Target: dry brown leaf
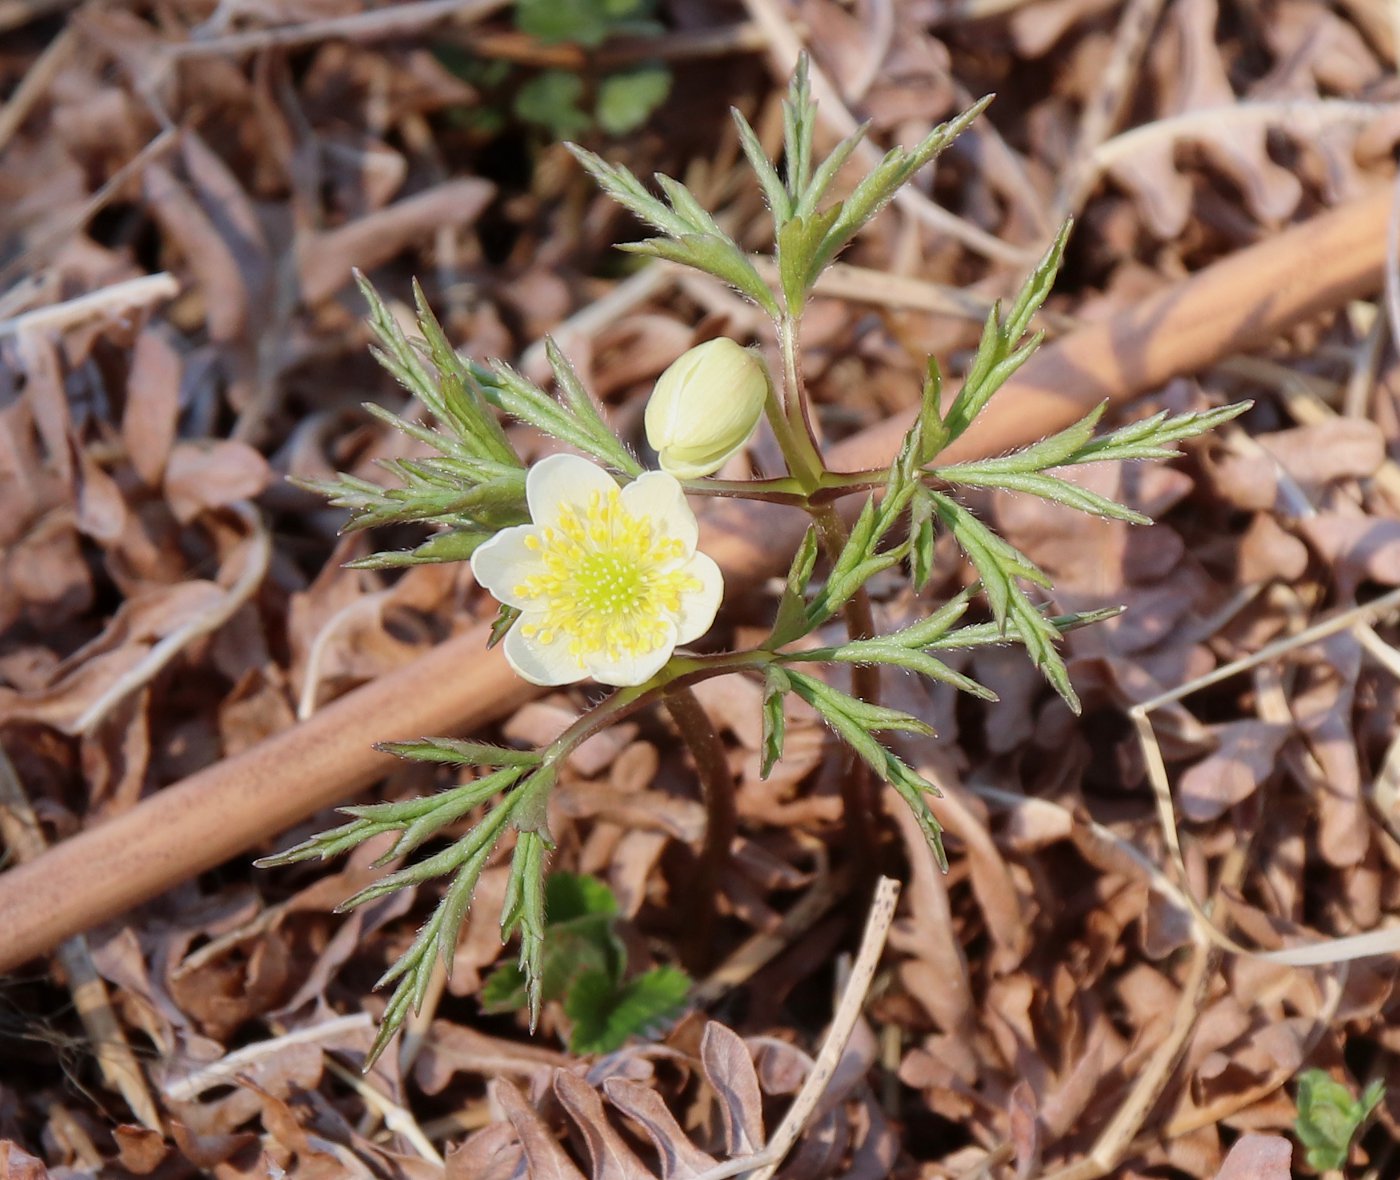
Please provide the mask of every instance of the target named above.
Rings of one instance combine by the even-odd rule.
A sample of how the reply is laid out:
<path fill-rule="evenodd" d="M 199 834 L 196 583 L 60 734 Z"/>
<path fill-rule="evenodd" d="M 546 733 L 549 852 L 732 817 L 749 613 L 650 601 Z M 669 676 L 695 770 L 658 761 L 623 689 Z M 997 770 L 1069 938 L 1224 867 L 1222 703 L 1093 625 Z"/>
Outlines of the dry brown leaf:
<path fill-rule="evenodd" d="M 583 1173 L 570 1161 L 543 1120 L 515 1086 L 503 1078 L 498 1077 L 491 1083 L 490 1092 L 494 1101 L 504 1112 L 519 1139 L 526 1163 L 527 1175 L 540 1180 L 585 1180 Z"/>
<path fill-rule="evenodd" d="M 176 434 L 182 371 L 181 357 L 166 335 L 154 327 L 148 327 L 138 337 L 133 349 L 125 409 L 122 418 L 122 434 L 133 468 L 148 486 L 159 488 Z"/>
<path fill-rule="evenodd" d="M 751 1055 L 743 1040 L 729 1028 L 714 1020 L 705 1024 L 700 1044 L 700 1057 L 705 1078 L 718 1098 L 725 1153 L 732 1156 L 752 1154 L 763 1147 L 765 1140 L 763 1124 L 761 1091 Z"/>
<path fill-rule="evenodd" d="M 1227 810 L 1247 798 L 1274 773 L 1279 751 L 1292 732 L 1290 726 L 1252 720 L 1245 720 L 1218 725 L 1213 731 L 1220 744 L 1216 751 L 1187 770 L 1180 779 L 1176 793 L 1183 816 L 1193 822 L 1204 822 L 1218 818 Z"/>
<path fill-rule="evenodd" d="M 164 476 L 164 494 L 178 520 L 188 522 L 207 510 L 254 498 L 269 486 L 273 478 L 272 470 L 262 455 L 247 444 L 231 440 L 210 442 L 179 442 L 171 450 Z"/>
<path fill-rule="evenodd" d="M 582 1078 L 566 1069 L 559 1069 L 554 1072 L 552 1090 L 582 1136 L 589 1159 L 591 1180 L 653 1180 L 653 1174 L 636 1155 L 624 1139 L 608 1120 L 602 1100 L 592 1086 Z"/>
<path fill-rule="evenodd" d="M 1292 1144 L 1283 1136 L 1249 1133 L 1242 1136 L 1231 1149 L 1217 1175 L 1214 1180 L 1288 1180 L 1291 1176 Z"/>
<path fill-rule="evenodd" d="M 352 267 L 367 270 L 397 255 L 411 241 L 443 226 L 459 227 L 471 223 L 493 199 L 496 186 L 474 177 L 443 183 L 350 222 L 338 228 L 302 238 L 297 250 L 297 264 L 303 301 L 311 306 L 335 294 L 350 282 Z"/>
<path fill-rule="evenodd" d="M 686 1180 L 715 1165 L 715 1160 L 692 1143 L 654 1088 L 620 1077 L 610 1077 L 603 1082 L 603 1090 L 609 1102 L 643 1129 L 658 1154 L 661 1180 Z"/>

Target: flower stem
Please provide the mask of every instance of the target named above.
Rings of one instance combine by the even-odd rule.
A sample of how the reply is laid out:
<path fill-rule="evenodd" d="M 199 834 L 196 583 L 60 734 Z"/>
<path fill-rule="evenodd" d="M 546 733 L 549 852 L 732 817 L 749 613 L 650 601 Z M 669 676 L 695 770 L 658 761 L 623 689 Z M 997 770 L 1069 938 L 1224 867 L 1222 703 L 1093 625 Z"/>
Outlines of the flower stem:
<path fill-rule="evenodd" d="M 724 745 L 700 702 L 689 687 L 671 687 L 663 700 L 695 762 L 706 813 L 706 830 L 694 880 L 683 905 L 685 913 L 683 955 L 691 971 L 704 971 L 712 957 L 712 936 L 720 874 L 729 861 L 738 820 L 734 783 Z"/>
<path fill-rule="evenodd" d="M 825 464 L 817 444 L 811 421 L 807 395 L 798 357 L 798 323 L 793 316 L 785 316 L 777 321 L 779 343 L 783 361 L 783 390 L 780 399 L 771 387 L 767 407 L 769 419 L 791 474 L 808 494 L 820 488 L 826 472 Z"/>

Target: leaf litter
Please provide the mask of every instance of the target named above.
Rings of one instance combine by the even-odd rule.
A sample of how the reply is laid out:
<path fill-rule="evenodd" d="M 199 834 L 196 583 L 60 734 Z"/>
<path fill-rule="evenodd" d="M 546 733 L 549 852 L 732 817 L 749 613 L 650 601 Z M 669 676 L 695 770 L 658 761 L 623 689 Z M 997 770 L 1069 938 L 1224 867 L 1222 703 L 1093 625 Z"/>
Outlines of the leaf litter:
<path fill-rule="evenodd" d="M 455 566 L 384 577 L 344 563 L 420 537 L 335 537 L 341 517 L 288 483 L 420 453 L 358 405 L 404 401 L 370 360 L 351 268 L 367 268 L 406 320 L 414 274 L 465 352 L 532 361 L 537 336 L 554 332 L 612 418 L 634 434 L 651 380 L 694 341 L 756 323 L 730 291 L 656 266 L 627 276 L 610 249 L 635 229 L 590 190 L 558 144 L 516 125 L 473 121 L 481 99 L 450 53 L 510 24 L 503 5 L 406 4 L 386 23 L 352 3 L 209 6 L 180 0 L 156 11 L 25 5 L 0 59 L 7 214 L 0 232 L 0 743 L 47 842 L 68 837 L 323 710 L 490 616 L 490 604 Z M 1240 431 L 1200 442 L 1171 467 L 1104 464 L 1081 478 L 1160 521 L 1143 530 L 997 494 L 980 507 L 1057 582 L 1057 609 L 1129 608 L 1111 623 L 1066 637 L 1067 660 L 1086 713 L 1077 723 L 1022 662 L 982 650 L 963 667 L 1001 696 L 988 706 L 892 678 L 887 699 L 935 723 L 938 738 L 904 738 L 900 752 L 941 788 L 952 866 L 940 875 L 902 807 L 888 807 L 888 851 L 907 885 L 877 974 L 785 1175 L 1283 1177 L 1304 1156 L 1295 1131 L 1298 1074 L 1320 1068 L 1355 1097 L 1396 1070 L 1393 916 L 1400 901 L 1394 604 L 1349 614 L 1399 584 L 1397 367 L 1377 289 L 1266 344 L 1154 391 L 1125 415 L 1255 398 Z M 552 1005 L 533 1040 L 516 1017 L 481 1013 L 482 982 L 508 955 L 495 938 L 506 867 L 487 869 L 452 965 L 400 1047 L 358 1078 L 381 1001 L 372 987 L 432 904 L 427 885 L 341 917 L 334 906 L 378 873 L 361 854 L 342 867 L 256 871 L 239 858 L 95 928 L 82 941 L 158 1108 L 146 1127 L 73 1012 L 68 968 L 39 960 L 0 983 L 0 1159 L 7 1174 L 705 1177 L 764 1147 L 820 1051 L 870 899 L 843 864 L 839 754 L 809 712 L 789 713 L 786 759 L 762 781 L 757 686 L 712 682 L 697 694 L 726 738 L 742 823 L 691 1011 L 664 1034 L 591 1061 L 567 1055 L 567 1016 Z M 1101 319 L 1250 243 L 1392 179 L 1399 104 L 1393 31 L 1380 5 L 1299 0 L 1228 11 L 1207 0 L 1117 6 L 1077 0 L 913 4 L 675 0 L 657 7 L 667 33 L 719 48 L 667 61 L 683 84 L 638 134 L 592 145 L 638 171 L 680 174 L 760 245 L 761 196 L 737 177 L 727 106 L 741 107 L 766 141 L 780 128 L 779 93 L 755 48 L 783 56 L 805 35 L 824 86 L 825 119 L 870 119 L 875 143 L 908 142 L 972 97 L 1000 98 L 933 177 L 861 235 L 808 324 L 808 363 L 828 438 L 845 438 L 914 403 L 928 351 L 958 372 L 988 300 L 1010 292 L 1061 212 L 1081 219 L 1046 328 Z M 684 901 L 704 814 L 666 721 L 642 716 L 580 748 L 560 778 L 555 865 L 608 880 L 630 953 L 665 962 L 687 953 Z M 515 709 L 477 736 L 530 743 L 566 725 L 583 697 L 563 692 Z M 1352 1166 L 1386 1174 L 1400 1137 L 1400 1093 L 1387 1091 L 1348 1149 Z M 396 765 L 363 801 L 406 798 L 447 783 L 432 767 Z M 770 617 L 771 586 L 731 600 L 725 624 L 741 634 Z M 529 72 L 549 49 L 526 38 L 490 68 Z M 928 608 L 888 594 L 876 608 L 895 627 Z M 943 555 L 931 593 L 945 596 L 971 577 Z M 344 732 L 353 743 L 418 736 Z"/>

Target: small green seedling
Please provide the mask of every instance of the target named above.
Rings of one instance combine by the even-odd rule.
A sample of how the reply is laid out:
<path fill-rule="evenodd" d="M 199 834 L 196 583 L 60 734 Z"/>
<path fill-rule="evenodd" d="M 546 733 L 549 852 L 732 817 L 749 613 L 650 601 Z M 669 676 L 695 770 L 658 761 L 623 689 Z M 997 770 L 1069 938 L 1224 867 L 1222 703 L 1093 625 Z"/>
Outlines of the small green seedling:
<path fill-rule="evenodd" d="M 1385 1087 L 1379 1079 L 1369 1084 L 1358 1100 L 1347 1087 L 1339 1083 L 1323 1070 L 1310 1068 L 1298 1077 L 1296 1135 L 1307 1151 L 1307 1163 L 1318 1171 L 1336 1170 L 1345 1165 L 1354 1136 L 1384 1097 Z"/>
<path fill-rule="evenodd" d="M 546 882 L 547 938 L 543 954 L 541 990 L 543 1001 L 560 1000 L 571 1023 L 570 1050 L 579 1054 L 607 1053 L 618 1048 L 630 1037 L 652 1031 L 680 1008 L 692 983 L 687 973 L 673 966 L 659 966 L 627 979 L 627 950 L 617 931 L 617 902 L 609 887 L 596 879 L 557 871 Z M 512 963 L 494 971 L 486 981 L 481 998 L 486 1012 L 523 1011 L 530 1003 L 529 981 L 521 967 Z"/>

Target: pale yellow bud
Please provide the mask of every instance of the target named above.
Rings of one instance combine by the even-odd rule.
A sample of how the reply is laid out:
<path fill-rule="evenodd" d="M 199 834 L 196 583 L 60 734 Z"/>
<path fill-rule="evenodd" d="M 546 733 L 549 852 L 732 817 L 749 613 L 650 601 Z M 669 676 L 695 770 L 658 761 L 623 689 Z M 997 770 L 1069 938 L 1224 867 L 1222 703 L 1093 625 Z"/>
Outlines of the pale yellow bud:
<path fill-rule="evenodd" d="M 679 479 L 697 478 L 713 473 L 747 442 L 763 412 L 769 380 L 761 358 L 729 339 L 718 338 L 690 349 L 669 366 L 658 379 L 644 414 L 647 440 L 658 453 L 661 469 Z"/>

